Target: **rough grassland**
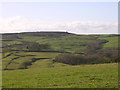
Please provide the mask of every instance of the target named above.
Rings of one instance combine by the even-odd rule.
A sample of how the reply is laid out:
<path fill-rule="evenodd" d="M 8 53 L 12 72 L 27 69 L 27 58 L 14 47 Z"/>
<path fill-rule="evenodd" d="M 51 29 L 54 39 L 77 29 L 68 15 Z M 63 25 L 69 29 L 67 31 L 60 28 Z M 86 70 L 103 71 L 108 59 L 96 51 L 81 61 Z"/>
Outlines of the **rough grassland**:
<path fill-rule="evenodd" d="M 118 36 L 113 36 L 115 37 L 102 37 L 99 39 L 104 39 L 109 41 L 109 42 L 104 44 L 103 47 L 118 47 Z"/>
<path fill-rule="evenodd" d="M 7 58 L 4 58 L 3 57 L 2 69 L 5 69 L 7 65 L 7 68 L 12 69 L 24 68 L 24 64 L 22 63 L 27 62 L 31 62 L 32 65 L 28 66 L 28 68 L 44 68 L 42 67 L 47 68 L 51 67 L 55 67 L 59 66 L 57 67 L 64 66 L 70 66 L 65 64 L 59 63 L 53 63 L 53 61 L 52 61 L 56 55 L 60 54 L 59 53 L 55 53 L 43 52 L 20 52 L 18 53 L 12 53 L 10 56 L 6 57 L 10 53 L 6 54 L 6 56 L 5 56 L 3 56 Z M 34 62 L 32 62 L 33 57 L 34 58 L 37 58 L 38 60 Z"/>
<path fill-rule="evenodd" d="M 19 70 L 15 70 L 3 71 L 3 88 L 117 88 L 118 86 L 118 64 L 114 64 L 116 63 L 112 64 L 106 64 L 90 65 L 72 66 L 60 68 L 49 68 L 35 69 Z"/>
<path fill-rule="evenodd" d="M 52 34 L 48 33 L 48 34 L 45 33 L 41 34 L 37 32 L 37 33 L 16 34 L 7 35 L 3 35 L 3 39 L 2 44 L 4 48 L 3 49 L 4 51 L 2 59 L 2 66 L 0 66 L 3 70 L 3 79 L 2 77 L 3 83 L 2 82 L 3 88 L 117 88 L 118 86 L 118 64 L 115 63 L 109 64 L 79 65 L 74 66 L 62 63 L 55 62 L 55 58 L 58 54 L 65 53 L 80 54 L 84 54 L 89 45 L 95 42 L 100 39 L 107 40 L 108 42 L 101 45 L 104 46 L 99 48 L 102 49 L 109 47 L 109 48 L 118 47 L 118 36 L 114 35 L 78 35 L 66 33 L 62 33 L 64 34 L 62 36 L 61 33 Z M 25 41 L 32 42 L 36 42 L 40 44 L 46 44 L 50 45 L 51 49 L 45 50 L 45 52 L 41 51 L 37 52 L 33 52 L 29 51 L 25 45 Z"/>

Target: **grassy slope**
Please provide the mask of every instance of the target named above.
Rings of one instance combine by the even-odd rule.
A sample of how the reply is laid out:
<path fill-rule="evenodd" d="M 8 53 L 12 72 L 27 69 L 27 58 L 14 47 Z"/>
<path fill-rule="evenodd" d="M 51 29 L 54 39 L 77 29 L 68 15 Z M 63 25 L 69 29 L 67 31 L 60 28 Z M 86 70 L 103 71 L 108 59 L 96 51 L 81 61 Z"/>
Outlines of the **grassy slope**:
<path fill-rule="evenodd" d="M 104 48 L 109 47 L 118 47 L 118 36 L 111 37 L 105 36 L 103 37 L 98 38 L 100 39 L 104 39 L 110 42 L 104 44 L 103 46 Z"/>
<path fill-rule="evenodd" d="M 39 69 L 17 70 L 3 71 L 3 88 L 45 88 L 43 87 L 48 88 L 108 88 L 106 87 L 113 88 L 117 88 L 118 86 L 118 72 L 117 74 L 118 68 L 118 64 L 98 64 L 100 65 L 95 65 L 77 66 L 73 66 L 61 68 L 45 68 Z"/>
<path fill-rule="evenodd" d="M 52 50 L 59 51 L 72 52 L 70 53 L 79 52 L 84 52 L 82 51 L 88 47 L 86 46 L 79 46 L 82 44 L 89 44 L 87 43 L 92 42 L 96 41 L 91 39 L 95 36 L 89 36 L 85 35 L 81 36 L 75 35 L 69 35 L 63 36 L 59 38 L 48 38 L 46 37 L 32 36 L 23 35 L 18 37 L 22 39 L 11 39 L 14 41 L 3 41 L 3 45 L 6 44 L 10 45 L 17 44 L 21 44 L 21 41 L 30 41 L 37 42 L 41 44 L 45 44 L 46 43 L 51 45 Z M 15 52 L 17 51 L 12 51 L 10 52 L 4 53 L 3 57 L 5 57 L 7 58 L 3 58 L 3 69 L 7 66 L 8 69 L 13 69 L 24 68 L 23 63 L 26 62 L 32 62 L 30 61 L 34 58 L 52 58 L 50 59 L 45 61 L 41 60 L 37 61 L 27 68 L 33 68 L 37 67 L 35 68 L 44 67 L 52 67 L 69 66 L 61 63 L 52 63 L 52 61 L 56 55 L 60 54 L 59 53 L 43 52 L 25 52 L 21 51 Z M 16 50 L 21 50 L 18 48 L 14 47 L 11 49 Z M 6 57 L 6 56 L 11 53 L 13 53 L 13 54 L 7 57 Z M 26 56 L 28 55 L 35 55 L 33 56 Z M 48 64 L 46 66 L 46 64 L 48 60 Z M 11 63 L 8 65 L 7 65 L 10 61 Z M 41 63 L 43 64 L 41 67 Z M 12 63 L 11 61 L 12 59 Z"/>
<path fill-rule="evenodd" d="M 21 40 L 28 41 L 35 41 L 41 44 L 46 44 L 44 43 L 50 44 L 52 49 L 55 50 L 59 50 L 57 51 L 62 50 L 63 50 L 67 52 L 72 52 L 79 51 L 80 52 L 81 51 L 82 53 L 82 50 L 88 48 L 86 46 L 82 46 L 80 47 L 81 44 L 86 44 L 92 41 L 95 41 L 93 40 L 88 40 L 89 37 L 89 39 L 92 37 L 88 36 L 80 36 L 82 37 L 74 35 L 70 35 L 68 36 L 64 36 L 60 38 L 47 38 L 39 37 L 35 36 L 37 37 L 33 36 L 32 37 L 30 36 L 26 36 L 22 37 L 23 39 Z"/>
<path fill-rule="evenodd" d="M 75 67 L 68 65 L 60 63 L 53 63 L 53 61 L 52 61 L 56 55 L 60 54 L 58 53 L 44 52 L 19 52 L 13 51 L 3 54 L 4 57 L 11 53 L 13 53 L 13 54 L 3 59 L 3 69 L 13 58 L 20 57 L 18 58 L 13 60 L 11 64 L 7 66 L 9 67 L 7 68 L 13 69 L 17 69 L 21 67 L 23 67 L 22 62 L 28 62 L 32 60 L 32 58 L 51 58 L 49 59 L 41 59 L 33 63 L 30 66 L 29 65 L 27 70 L 15 70 L 3 71 L 3 87 L 9 88 L 10 87 L 17 88 L 19 87 L 24 88 L 48 87 L 57 88 L 55 87 L 68 88 L 73 88 L 77 87 L 84 88 L 96 88 L 113 87 L 111 88 L 117 87 L 117 82 L 118 76 L 117 69 L 117 64 L 90 65 L 86 66 L 75 66 Z M 11 45 L 14 44 L 18 44 L 22 43 L 19 41 L 35 41 L 39 43 L 47 43 L 51 45 L 53 50 L 64 50 L 67 52 L 72 52 L 70 53 L 78 52 L 82 52 L 82 50 L 88 48 L 85 46 L 79 46 L 82 44 L 86 44 L 90 42 L 94 42 L 96 40 L 92 40 L 92 37 L 94 36 L 82 36 L 71 35 L 67 36 L 64 36 L 60 38 L 47 38 L 35 36 L 21 36 L 22 39 L 14 39 L 14 41 L 4 41 L 3 43 Z M 118 36 L 112 37 L 108 37 L 108 35 L 102 35 L 97 37 L 100 39 L 105 39 L 109 41 L 108 43 L 104 44 L 104 48 L 107 47 L 117 47 L 118 42 L 117 37 Z M 29 56 L 29 55 L 33 55 L 34 56 Z M 63 68 L 58 68 L 61 67 Z"/>
<path fill-rule="evenodd" d="M 60 63 L 62 64 L 58 63 L 53 63 L 53 61 L 52 61 L 56 55 L 60 54 L 59 53 L 55 53 L 43 52 L 20 52 L 18 53 L 14 53 L 11 55 L 5 58 L 3 58 L 3 70 L 5 68 L 7 64 L 11 61 L 11 62 L 7 67 L 9 69 L 13 69 L 24 68 L 24 67 L 23 63 L 26 62 L 31 62 L 33 58 L 38 58 L 38 60 L 37 61 L 32 63 L 33 64 L 27 67 L 29 68 L 41 68 L 45 67 L 43 68 L 47 67 L 45 68 L 50 67 L 55 67 L 59 66 L 57 67 L 64 66 L 70 66 L 65 64 Z M 51 58 L 49 59 L 47 59 L 47 58 Z M 44 58 L 45 58 L 46 58 L 45 60 Z M 14 60 L 12 61 L 10 60 Z M 17 59 L 14 59 L 15 58 Z"/>
<path fill-rule="evenodd" d="M 88 35 L 80 35 L 82 36 L 76 35 L 70 35 L 72 34 L 64 36 L 63 36 L 59 38 L 51 38 L 35 36 L 32 36 L 22 35 L 18 37 L 22 39 L 13 39 L 13 41 L 3 41 L 3 45 L 6 44 L 10 45 L 15 44 L 21 44 L 21 41 L 30 41 L 37 42 L 41 44 L 48 43 L 46 44 L 50 44 L 52 49 L 58 51 L 63 51 L 61 50 L 68 52 L 74 53 L 77 52 L 77 53 L 84 52 L 82 51 L 88 47 L 83 45 L 85 44 L 86 46 L 89 43 L 97 41 L 94 39 L 92 39 L 96 36 Z M 40 60 L 32 64 L 30 67 L 31 68 L 36 66 L 38 68 L 41 63 L 48 61 L 48 64 L 47 67 L 49 67 L 51 66 L 48 66 L 50 62 L 51 63 L 53 68 L 54 67 L 54 63 L 53 65 L 52 61 L 56 55 L 60 54 L 59 53 L 43 52 L 17 52 L 11 51 L 13 52 L 4 53 L 3 57 L 7 56 L 8 54 L 13 53 L 13 54 L 5 58 L 3 58 L 3 70 L 9 62 L 13 59 L 14 59 L 10 64 L 9 66 L 8 64 L 8 68 L 13 69 L 17 69 L 23 67 L 22 63 L 27 62 L 32 62 L 30 61 L 34 58 L 51 58 L 49 62 L 49 60 L 43 61 Z M 117 47 L 118 45 L 118 36 L 115 36 L 109 37 L 109 35 L 101 35 L 97 36 L 98 38 L 99 39 L 104 39 L 110 41 L 106 43 L 103 46 L 103 48 L 110 47 Z M 13 49 L 15 49 L 20 50 L 17 48 L 13 47 Z M 28 55 L 35 55 L 33 56 L 26 56 Z M 45 67 L 47 65 L 45 64 L 46 65 L 41 67 Z M 58 67 L 60 65 L 59 63 Z M 57 66 L 56 63 L 55 65 Z M 35 66 L 32 66 L 33 65 Z"/>
<path fill-rule="evenodd" d="M 96 36 L 89 35 L 81 35 L 83 36 L 75 35 L 71 35 L 63 36 L 59 38 L 51 38 L 35 36 L 30 36 L 24 35 L 26 36 L 20 36 L 18 37 L 22 39 L 13 39 L 13 41 L 3 41 L 3 45 L 5 43 L 10 45 L 15 44 L 20 44 L 22 40 L 23 41 L 31 41 L 35 42 L 35 41 L 41 44 L 46 43 L 50 44 L 53 50 L 59 50 L 57 51 L 63 50 L 67 52 L 72 52 L 70 53 L 79 52 L 79 54 L 83 50 L 87 48 L 87 46 L 81 46 L 79 45 L 86 44 L 87 44 L 91 42 L 95 42 L 96 40 L 92 39 Z M 5 58 L 3 58 L 3 70 L 9 62 L 11 62 L 7 67 L 7 68 L 11 69 L 15 69 L 22 68 L 24 67 L 23 63 L 26 62 L 31 62 L 33 58 L 51 58 L 44 61 L 42 59 L 35 61 L 37 62 L 32 63 L 32 65 L 27 67 L 30 68 L 34 68 L 49 67 L 64 66 L 66 65 L 61 63 L 57 64 L 59 63 L 53 63 L 52 61 L 55 57 L 57 55 L 61 53 L 41 52 L 22 52 L 24 51 L 20 52 L 21 51 L 15 52 L 14 51 L 6 53 L 2 56 L 4 57 L 11 53 L 13 53 L 13 54 Z M 109 35 L 100 35 L 96 37 L 98 37 L 100 39 L 104 39 L 109 41 L 110 42 L 103 44 L 104 48 L 107 47 L 117 47 L 118 43 L 118 39 L 117 39 L 118 37 L 117 36 L 109 37 Z M 13 58 L 14 60 L 12 62 L 11 61 Z M 34 56 L 29 56 L 29 55 L 33 55 Z M 14 46 L 13 49 L 15 49 Z M 66 66 L 68 66 L 67 64 Z"/>

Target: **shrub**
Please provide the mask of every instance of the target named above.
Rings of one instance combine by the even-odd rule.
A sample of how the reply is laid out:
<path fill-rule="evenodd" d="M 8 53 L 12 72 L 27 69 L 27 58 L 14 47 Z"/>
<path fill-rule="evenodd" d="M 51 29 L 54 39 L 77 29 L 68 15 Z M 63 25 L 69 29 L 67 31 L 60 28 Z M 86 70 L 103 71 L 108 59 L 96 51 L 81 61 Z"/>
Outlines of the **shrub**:
<path fill-rule="evenodd" d="M 30 42 L 29 44 L 28 42 L 27 49 L 30 51 L 40 51 L 48 49 L 50 49 L 50 46 L 47 44 L 41 44 L 34 42 Z"/>
<path fill-rule="evenodd" d="M 92 54 L 85 54 L 87 55 L 83 54 L 85 55 L 78 54 L 80 55 L 70 54 L 59 54 L 59 55 L 55 57 L 55 61 L 58 62 L 72 65 L 87 64 L 95 64 L 104 63 L 108 63 L 119 62 L 120 61 L 120 57 L 118 56 L 118 52 L 117 48 L 108 48 L 110 49 L 107 48 L 105 49 L 104 49 L 96 51 L 96 53 Z"/>

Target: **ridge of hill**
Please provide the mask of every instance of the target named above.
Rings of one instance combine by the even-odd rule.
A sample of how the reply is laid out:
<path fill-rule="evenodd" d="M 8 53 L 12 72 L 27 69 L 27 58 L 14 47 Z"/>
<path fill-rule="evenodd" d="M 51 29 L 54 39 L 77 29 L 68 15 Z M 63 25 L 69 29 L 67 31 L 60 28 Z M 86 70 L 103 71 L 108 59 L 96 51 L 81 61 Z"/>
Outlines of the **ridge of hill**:
<path fill-rule="evenodd" d="M 107 49 L 112 48 L 118 48 L 118 39 L 119 35 L 79 35 L 74 34 L 66 32 L 24 32 L 22 33 L 15 33 L 3 34 L 2 37 L 3 61 L 3 70 L 25 69 L 33 68 L 50 67 L 58 67 L 69 66 L 67 63 L 55 62 L 56 55 L 57 56 L 61 54 L 68 54 L 81 55 L 85 55 L 87 51 L 88 54 L 97 50 Z"/>

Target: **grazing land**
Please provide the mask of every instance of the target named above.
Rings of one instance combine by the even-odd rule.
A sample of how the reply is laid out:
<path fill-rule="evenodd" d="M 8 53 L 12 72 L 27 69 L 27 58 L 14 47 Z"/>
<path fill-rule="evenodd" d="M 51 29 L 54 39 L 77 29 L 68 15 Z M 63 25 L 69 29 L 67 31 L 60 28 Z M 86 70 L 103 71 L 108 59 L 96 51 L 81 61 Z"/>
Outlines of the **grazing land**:
<path fill-rule="evenodd" d="M 70 33 L 64 32 L 28 32 L 24 33 L 21 33 L 3 34 L 2 43 L 2 59 L 3 81 L 3 88 L 117 88 L 118 86 L 118 65 L 117 63 L 119 59 L 118 55 L 118 39 L 119 35 L 78 35 Z"/>
<path fill-rule="evenodd" d="M 112 63 L 114 64 L 102 64 L 96 65 L 76 66 L 72 66 L 60 68 L 45 68 L 35 69 L 19 70 L 15 70 L 3 71 L 3 88 L 38 88 L 117 88 L 118 86 L 118 64 Z"/>

